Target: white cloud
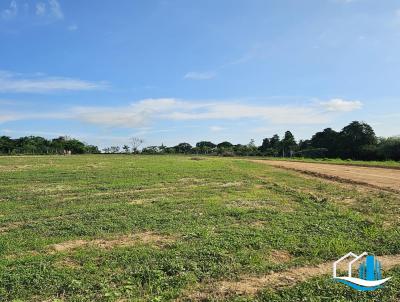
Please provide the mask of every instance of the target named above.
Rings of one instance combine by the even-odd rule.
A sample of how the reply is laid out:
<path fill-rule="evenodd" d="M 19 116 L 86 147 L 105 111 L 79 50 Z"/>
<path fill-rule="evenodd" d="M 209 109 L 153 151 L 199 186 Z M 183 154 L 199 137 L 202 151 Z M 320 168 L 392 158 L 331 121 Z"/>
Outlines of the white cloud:
<path fill-rule="evenodd" d="M 44 16 L 46 13 L 46 4 L 42 2 L 38 2 L 36 5 L 36 15 L 40 16 Z"/>
<path fill-rule="evenodd" d="M 114 126 L 132 128 L 141 127 L 155 120 L 189 121 L 196 120 L 228 120 L 251 119 L 263 120 L 275 124 L 315 124 L 327 122 L 330 118 L 328 114 L 321 111 L 318 106 L 294 106 L 290 105 L 276 106 L 248 105 L 235 102 L 195 102 L 173 99 L 148 99 L 123 107 L 80 107 L 74 109 L 75 118 L 86 122 L 108 126 Z M 213 130 L 222 130 L 216 128 Z"/>
<path fill-rule="evenodd" d="M 99 124 L 107 126 L 115 126 L 133 128 L 141 127 L 147 124 L 159 114 L 167 112 L 175 108 L 183 108 L 187 106 L 181 102 L 174 99 L 165 98 L 163 99 L 145 99 L 126 107 L 78 107 L 73 109 L 76 118 L 83 121 L 95 124 Z"/>
<path fill-rule="evenodd" d="M 64 18 L 64 14 L 63 13 L 60 5 L 58 1 L 59 0 L 49 0 L 49 7 L 51 16 L 52 16 L 57 19 L 62 19 Z"/>
<path fill-rule="evenodd" d="M 78 26 L 76 24 L 72 24 L 70 25 L 66 28 L 70 31 L 74 31 L 78 30 Z"/>
<path fill-rule="evenodd" d="M 138 128 L 143 128 L 156 121 L 196 121 L 200 120 L 219 121 L 229 120 L 236 121 L 244 119 L 264 122 L 268 125 L 303 125 L 322 124 L 330 122 L 337 112 L 344 112 L 349 111 L 356 107 L 351 101 L 352 107 L 349 105 L 349 101 L 340 100 L 340 102 L 333 100 L 319 104 L 311 103 L 304 105 L 257 105 L 234 101 L 229 102 L 201 101 L 196 102 L 171 98 L 163 98 L 159 99 L 144 99 L 126 106 L 112 107 L 93 106 L 89 107 L 76 107 L 64 110 L 61 114 L 57 112 L 3 115 L 1 121 L 24 119 L 71 119 L 107 127 Z M 218 126 L 212 126 L 208 128 L 215 133 L 226 129 Z"/>
<path fill-rule="evenodd" d="M 320 102 L 320 105 L 328 111 L 331 112 L 346 112 L 355 111 L 353 110 L 361 109 L 363 105 L 362 102 L 358 101 L 349 101 L 338 98 L 337 98 L 324 102 Z"/>
<path fill-rule="evenodd" d="M 174 120 L 196 120 L 219 119 L 228 119 L 232 120 L 245 118 L 262 119 L 268 120 L 269 122 L 279 124 L 311 124 L 320 123 L 327 120 L 324 116 L 318 114 L 313 108 L 290 106 L 263 106 L 245 105 L 237 103 L 223 103 L 210 106 L 205 111 L 199 112 L 174 112 L 169 115 L 170 118 Z"/>
<path fill-rule="evenodd" d="M 225 129 L 225 128 L 218 126 L 212 126 L 208 128 L 210 129 L 210 131 L 214 132 L 218 132 L 226 130 Z"/>
<path fill-rule="evenodd" d="M 6 20 L 11 19 L 17 16 L 18 12 L 18 6 L 16 0 L 12 0 L 8 8 L 1 11 L 1 17 Z"/>
<path fill-rule="evenodd" d="M 3 123 L 16 120 L 18 120 L 20 119 L 16 116 L 8 114 L 0 114 L 0 123 Z"/>
<path fill-rule="evenodd" d="M 10 92 L 19 93 L 40 93 L 56 91 L 79 91 L 100 89 L 106 87 L 105 83 L 98 83 L 69 78 L 59 77 L 48 77 L 41 75 L 34 76 L 17 74 L 4 71 L 0 71 L 0 93 Z"/>
<path fill-rule="evenodd" d="M 40 17 L 52 18 L 53 19 L 60 20 L 64 19 L 64 15 L 59 2 L 57 1 L 59 0 L 48 0 L 48 2 L 47 3 L 43 2 L 37 2 L 35 6 L 35 14 Z"/>
<path fill-rule="evenodd" d="M 184 77 L 184 79 L 197 80 L 209 80 L 217 76 L 215 72 L 198 72 L 190 71 L 192 72 L 188 72 Z"/>
<path fill-rule="evenodd" d="M 27 2 L 22 5 L 22 10 L 24 10 L 28 13 L 34 14 L 39 17 L 42 18 L 57 20 L 61 20 L 64 19 L 64 14 L 62 10 L 61 6 L 58 0 L 47 0 L 46 2 L 42 1 L 37 1 L 33 6 L 33 11 L 29 12 L 29 6 Z M 9 5 L 9 7 L 1 11 L 0 12 L 0 16 L 2 19 L 9 20 L 14 18 L 18 16 L 19 8 L 17 0 L 12 0 Z M 50 20 L 45 20 L 48 21 Z"/>

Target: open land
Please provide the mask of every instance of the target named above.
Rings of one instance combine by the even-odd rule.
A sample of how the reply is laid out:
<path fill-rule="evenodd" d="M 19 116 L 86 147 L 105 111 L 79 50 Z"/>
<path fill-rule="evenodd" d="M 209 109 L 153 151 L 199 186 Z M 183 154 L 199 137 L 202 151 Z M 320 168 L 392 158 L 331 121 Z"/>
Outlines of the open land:
<path fill-rule="evenodd" d="M 0 157 L 0 301 L 380 301 L 400 301 L 400 195 L 397 191 L 397 170 L 350 170 L 356 167 L 324 165 L 326 169 L 318 168 L 281 167 L 284 163 L 256 162 L 241 158 L 194 158 L 183 156 L 88 155 L 76 156 L 46 156 Z M 385 288 L 372 292 L 358 292 L 331 280 L 331 262 L 350 251 L 358 253 L 365 251 L 381 256 L 385 276 L 393 277 Z"/>
<path fill-rule="evenodd" d="M 400 170 L 391 168 L 358 166 L 330 164 L 289 161 L 267 160 L 255 160 L 254 162 L 262 163 L 281 168 L 290 169 L 319 177 L 331 179 L 348 183 L 359 184 L 379 188 L 379 189 L 390 190 L 400 192 Z"/>

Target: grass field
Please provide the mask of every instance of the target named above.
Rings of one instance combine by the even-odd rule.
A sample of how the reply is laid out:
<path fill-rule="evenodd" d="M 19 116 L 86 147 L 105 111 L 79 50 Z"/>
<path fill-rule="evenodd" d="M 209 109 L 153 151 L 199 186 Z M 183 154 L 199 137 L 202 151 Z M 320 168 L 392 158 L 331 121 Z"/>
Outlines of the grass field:
<path fill-rule="evenodd" d="M 289 280 L 266 285 L 256 281 L 266 275 L 297 271 L 305 275 L 312 265 L 330 263 L 349 251 L 360 253 L 366 251 L 380 255 L 400 255 L 400 195 L 392 193 L 323 181 L 296 173 L 235 158 L 208 158 L 197 160 L 182 156 L 160 156 L 89 155 L 75 156 L 0 157 L 0 301 L 189 301 L 193 300 L 218 301 L 400 301 L 400 267 L 394 268 L 384 274 L 393 277 L 385 288 L 369 293 L 358 292 L 332 281 L 329 272 L 302 280 L 295 275 Z M 244 290 L 240 293 L 221 289 L 221 284 L 239 284 Z"/>

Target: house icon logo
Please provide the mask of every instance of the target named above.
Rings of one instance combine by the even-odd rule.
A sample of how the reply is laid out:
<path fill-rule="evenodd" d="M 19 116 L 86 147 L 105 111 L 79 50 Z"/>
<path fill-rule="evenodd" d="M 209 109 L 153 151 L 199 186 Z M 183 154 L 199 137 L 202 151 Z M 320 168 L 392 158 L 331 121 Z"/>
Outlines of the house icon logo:
<path fill-rule="evenodd" d="M 359 255 L 357 255 L 351 252 L 338 259 L 333 265 L 333 279 L 344 284 L 349 286 L 356 290 L 361 291 L 372 291 L 382 287 L 384 283 L 388 281 L 392 277 L 382 279 L 381 268 L 381 264 L 374 255 L 370 255 L 366 252 Z M 344 277 L 337 277 L 337 269 L 338 265 L 349 257 L 353 258 L 348 264 L 348 276 Z M 352 277 L 353 268 L 353 264 L 355 269 L 358 263 L 358 277 Z"/>

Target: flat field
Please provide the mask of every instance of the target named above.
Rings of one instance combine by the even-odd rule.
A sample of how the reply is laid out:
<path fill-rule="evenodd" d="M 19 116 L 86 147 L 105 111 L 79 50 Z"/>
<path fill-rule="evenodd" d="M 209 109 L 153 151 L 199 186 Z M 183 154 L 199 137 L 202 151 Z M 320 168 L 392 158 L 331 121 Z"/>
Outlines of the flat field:
<path fill-rule="evenodd" d="M 356 166 L 375 167 L 379 167 L 395 169 L 400 169 L 400 162 L 391 160 L 389 161 L 370 161 L 352 160 L 346 159 L 348 160 L 343 160 L 338 158 L 334 159 L 328 158 L 322 158 L 318 159 L 295 157 L 291 158 L 269 157 L 268 158 L 262 157 L 261 159 L 275 160 L 280 161 L 287 161 L 304 162 L 313 163 L 330 164 L 350 166 Z"/>
<path fill-rule="evenodd" d="M 282 168 L 294 170 L 319 177 L 330 179 L 347 183 L 353 183 L 377 188 L 379 189 L 393 191 L 400 194 L 400 169 L 354 165 L 349 166 L 340 164 L 326 164 L 315 162 L 286 161 L 270 160 L 252 160 L 252 161 Z"/>
<path fill-rule="evenodd" d="M 84 155 L 80 156 L 48 156 L 0 157 L 0 301 L 291 301 L 400 301 L 400 194 L 352 184 L 338 183 L 239 158 L 196 158 L 177 156 Z M 331 280 L 331 268 L 333 261 L 350 251 L 375 253 L 382 262 L 385 276 L 393 277 L 384 288 L 371 292 L 358 292 Z"/>

